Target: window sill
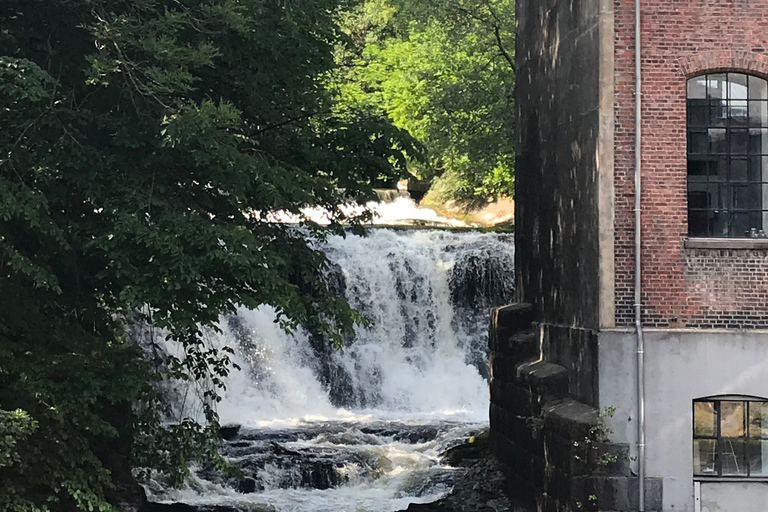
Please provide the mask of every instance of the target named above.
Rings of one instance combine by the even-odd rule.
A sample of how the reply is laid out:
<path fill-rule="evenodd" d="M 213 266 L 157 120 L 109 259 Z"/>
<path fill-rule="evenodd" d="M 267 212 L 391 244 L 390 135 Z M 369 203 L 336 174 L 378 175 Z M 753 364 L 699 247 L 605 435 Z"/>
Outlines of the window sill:
<path fill-rule="evenodd" d="M 768 249 L 768 238 L 715 238 L 693 237 L 686 237 L 684 241 L 684 247 L 688 249 L 741 249 L 745 250 L 754 249 Z"/>
<path fill-rule="evenodd" d="M 714 476 L 710 477 L 702 476 L 694 476 L 693 479 L 695 482 L 708 483 L 747 483 L 752 482 L 759 483 L 764 483 L 768 482 L 768 477 L 763 477 L 725 476 Z"/>

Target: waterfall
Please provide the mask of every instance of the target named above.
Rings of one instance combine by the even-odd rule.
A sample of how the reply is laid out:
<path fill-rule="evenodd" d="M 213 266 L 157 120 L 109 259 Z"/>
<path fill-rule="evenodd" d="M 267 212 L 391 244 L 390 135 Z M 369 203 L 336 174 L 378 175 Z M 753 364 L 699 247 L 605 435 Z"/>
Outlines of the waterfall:
<path fill-rule="evenodd" d="M 395 511 L 407 508 L 409 503 L 434 501 L 450 491 L 456 470 L 441 464 L 441 452 L 480 431 L 488 422 L 487 341 L 489 309 L 513 300 L 513 234 L 427 229 L 374 228 L 365 236 L 331 236 L 321 247 L 331 261 L 329 284 L 370 321 L 358 327 L 341 352 L 332 349 L 326 341 L 300 328 L 288 334 L 275 322 L 275 311 L 268 307 L 241 311 L 221 321 L 221 332 L 211 342 L 235 348 L 234 360 L 243 370 L 231 372 L 218 410 L 222 424 L 240 424 L 239 433 L 222 447 L 223 456 L 243 472 L 239 479 L 221 476 L 206 468 L 195 468 L 193 480 L 182 490 L 173 490 L 156 479 L 146 486 L 150 500 L 168 503 L 183 502 L 197 507 L 226 506 L 226 510 L 275 510 L 279 512 Z"/>
<path fill-rule="evenodd" d="M 359 326 L 341 353 L 302 329 L 288 335 L 274 323 L 274 311 L 265 306 L 254 311 L 241 311 L 224 324 L 224 341 L 238 348 L 238 361 L 245 371 L 232 377 L 220 408 L 222 421 L 256 425 L 265 421 L 311 417 L 335 418 L 347 411 L 374 411 L 378 414 L 426 415 L 460 413 L 485 415 L 487 411 L 487 353 L 486 334 L 489 308 L 512 300 L 513 243 L 511 234 L 433 230 L 402 230 L 378 228 L 363 236 L 331 237 L 323 248 L 333 264 L 333 281 L 353 307 L 369 318 L 370 326 Z"/>

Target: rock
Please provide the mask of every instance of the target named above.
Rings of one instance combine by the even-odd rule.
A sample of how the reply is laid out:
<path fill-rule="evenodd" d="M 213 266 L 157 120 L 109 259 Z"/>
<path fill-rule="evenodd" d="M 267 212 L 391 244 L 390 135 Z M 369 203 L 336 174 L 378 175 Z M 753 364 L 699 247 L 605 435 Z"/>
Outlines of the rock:
<path fill-rule="evenodd" d="M 488 431 L 472 437 L 472 441 L 447 450 L 442 456 L 454 467 L 468 467 L 465 473 L 457 478 L 452 492 L 444 498 L 433 503 L 421 504 L 412 503 L 404 512 L 514 512 L 518 510 L 505 494 L 505 478 L 502 472 L 500 464 L 491 454 L 488 439 Z"/>
<path fill-rule="evenodd" d="M 256 492 L 257 487 L 257 483 L 255 479 L 248 477 L 246 477 L 239 482 L 238 487 L 238 492 L 246 494 L 252 493 Z"/>
<path fill-rule="evenodd" d="M 229 441 L 235 439 L 239 433 L 241 426 L 236 424 L 227 425 L 221 426 L 219 430 L 221 437 L 225 440 Z"/>

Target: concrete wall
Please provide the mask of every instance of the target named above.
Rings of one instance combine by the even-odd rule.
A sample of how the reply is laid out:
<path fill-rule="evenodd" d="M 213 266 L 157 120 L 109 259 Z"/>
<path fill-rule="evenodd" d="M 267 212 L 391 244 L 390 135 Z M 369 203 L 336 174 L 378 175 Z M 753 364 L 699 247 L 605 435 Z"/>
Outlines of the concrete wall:
<path fill-rule="evenodd" d="M 517 58 L 518 153 L 516 169 L 516 258 L 519 300 L 536 304 L 539 321 L 543 323 L 592 329 L 613 324 L 614 318 L 612 190 L 613 186 L 613 15 L 613 2 L 606 0 L 520 0 L 517 4 L 518 26 L 516 54 Z"/>
<path fill-rule="evenodd" d="M 646 364 L 646 448 L 647 476 L 663 478 L 663 503 L 665 511 L 694 512 L 694 494 L 692 442 L 692 403 L 694 399 L 726 394 L 768 397 L 768 331 L 684 330 L 663 330 L 651 329 L 646 332 L 645 360 Z M 635 344 L 633 332 L 605 331 L 599 334 L 600 407 L 615 406 L 616 414 L 606 422 L 613 429 L 613 441 L 628 443 L 635 456 L 636 420 L 634 386 Z M 710 511 L 765 510 L 765 501 L 757 501 L 763 509 L 743 508 L 740 501 L 732 501 L 743 483 L 720 482 L 715 486 L 709 483 L 702 489 L 702 500 L 708 499 Z M 767 482 L 749 488 L 750 497 L 765 496 Z"/>

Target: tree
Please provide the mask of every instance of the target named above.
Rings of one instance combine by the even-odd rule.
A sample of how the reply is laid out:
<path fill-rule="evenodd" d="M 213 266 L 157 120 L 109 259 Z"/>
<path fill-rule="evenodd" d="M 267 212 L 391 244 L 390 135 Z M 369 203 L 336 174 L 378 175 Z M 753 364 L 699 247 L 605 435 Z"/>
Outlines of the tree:
<path fill-rule="evenodd" d="M 513 98 L 514 76 L 514 0 L 441 0 L 434 2 L 420 2 L 412 0 L 369 0 L 348 14 L 344 26 L 356 45 L 356 52 L 341 54 L 346 74 L 338 80 L 340 94 L 348 104 L 383 113 L 425 145 L 430 157 L 426 166 L 416 166 L 421 176 L 428 179 L 436 178 L 433 188 L 445 199 L 484 200 L 489 197 L 512 194 L 514 161 L 514 111 Z"/>
<path fill-rule="evenodd" d="M 299 215 L 305 206 L 327 207 L 335 232 L 348 220 L 338 206 L 373 198 L 371 182 L 403 175 L 407 157 L 419 154 L 410 136 L 383 117 L 339 103 L 324 85 L 335 66 L 334 51 L 349 41 L 336 24 L 337 0 L 6 0 L 0 4 L 0 352 L 0 441 L 0 510 L 109 510 L 129 492 L 120 485 L 134 437 L 133 463 L 166 470 L 177 482 L 184 478 L 189 458 L 216 459 L 216 391 L 230 367 L 227 353 L 205 345 L 203 333 L 239 306 L 274 305 L 286 329 L 300 323 L 338 343 L 359 316 L 329 291 L 322 277 L 328 261 L 311 243 L 326 233 L 305 218 L 302 231 L 271 221 L 277 210 Z M 166 377 L 205 382 L 205 425 L 187 419 L 163 427 L 164 404 L 151 384 Z M 182 358 L 139 350 L 126 334 L 129 324 L 143 322 L 156 326 L 186 349 Z"/>

